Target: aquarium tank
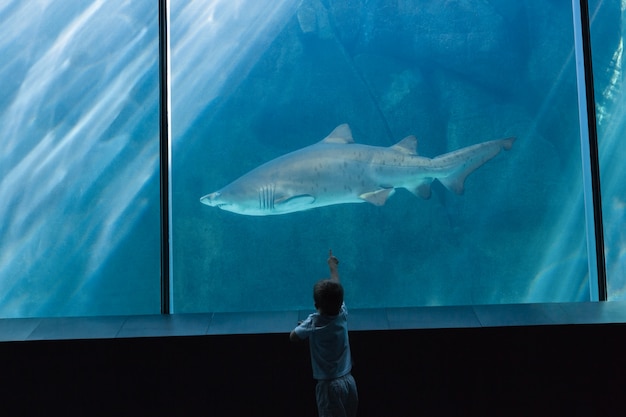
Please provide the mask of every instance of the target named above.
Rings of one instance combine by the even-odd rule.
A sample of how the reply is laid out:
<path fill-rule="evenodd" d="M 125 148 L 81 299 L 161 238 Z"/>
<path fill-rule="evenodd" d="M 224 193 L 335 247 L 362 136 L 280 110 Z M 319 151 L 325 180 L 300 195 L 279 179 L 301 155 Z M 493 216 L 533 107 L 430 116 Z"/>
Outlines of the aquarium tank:
<path fill-rule="evenodd" d="M 0 317 L 26 317 L 152 314 L 161 312 L 161 278 L 167 276 L 171 313 L 280 311 L 312 309 L 312 284 L 328 275 L 326 260 L 330 248 L 338 258 L 347 301 L 352 308 L 370 308 L 596 301 L 597 289 L 593 230 L 590 226 L 589 156 L 584 144 L 588 127 L 579 118 L 580 57 L 573 3 L 565 1 L 321 0 L 169 0 L 167 76 L 159 76 L 159 5 L 157 1 L 85 0 L 58 2 L 9 0 L 0 4 L 0 120 L 0 238 Z M 626 152 L 619 143 L 625 132 L 623 73 L 624 5 L 618 1 L 589 0 L 604 226 L 604 243 L 609 301 L 626 298 L 626 190 L 623 186 Z M 168 194 L 160 189 L 160 117 L 169 116 L 167 158 Z M 161 242 L 169 248 L 169 271 L 162 271 Z M 160 89 L 169 91 L 169 102 L 159 103 Z M 169 231 L 161 232 L 161 216 L 169 219 Z M 163 197 L 169 212 L 160 211 Z"/>

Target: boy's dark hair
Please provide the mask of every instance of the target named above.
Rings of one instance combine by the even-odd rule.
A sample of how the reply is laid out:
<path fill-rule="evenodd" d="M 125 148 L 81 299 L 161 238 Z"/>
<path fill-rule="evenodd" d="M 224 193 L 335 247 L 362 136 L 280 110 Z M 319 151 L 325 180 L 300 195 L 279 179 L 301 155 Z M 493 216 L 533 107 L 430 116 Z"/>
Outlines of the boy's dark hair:
<path fill-rule="evenodd" d="M 319 309 L 322 314 L 331 315 L 338 315 L 343 303 L 344 291 L 342 286 L 339 282 L 328 279 L 322 279 L 315 284 L 313 290 L 313 296 L 316 308 Z"/>

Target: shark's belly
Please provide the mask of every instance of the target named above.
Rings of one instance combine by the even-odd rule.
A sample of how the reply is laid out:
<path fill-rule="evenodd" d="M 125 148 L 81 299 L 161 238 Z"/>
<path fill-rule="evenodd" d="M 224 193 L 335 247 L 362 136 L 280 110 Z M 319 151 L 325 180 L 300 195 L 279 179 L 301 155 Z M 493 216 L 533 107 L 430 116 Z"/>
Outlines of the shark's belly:
<path fill-rule="evenodd" d="M 289 193 L 293 195 L 312 195 L 315 199 L 313 205 L 317 207 L 335 204 L 354 203 L 364 202 L 363 195 L 385 189 L 409 187 L 427 177 L 428 173 L 416 166 L 395 166 L 389 165 L 339 160 L 331 162 L 326 161 L 325 165 L 311 170 L 300 170 L 299 175 L 291 177 L 291 189 Z"/>

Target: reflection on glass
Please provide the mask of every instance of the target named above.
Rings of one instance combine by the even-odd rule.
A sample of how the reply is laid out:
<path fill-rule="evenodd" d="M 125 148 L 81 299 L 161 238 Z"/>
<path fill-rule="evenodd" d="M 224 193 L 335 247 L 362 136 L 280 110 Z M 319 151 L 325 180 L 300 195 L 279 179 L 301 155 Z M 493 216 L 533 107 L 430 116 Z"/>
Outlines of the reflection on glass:
<path fill-rule="evenodd" d="M 624 111 L 624 101 L 626 97 L 623 78 L 624 56 L 623 50 L 626 31 L 624 24 L 624 3 L 618 0 L 604 1 L 591 0 L 588 5 L 591 18 L 591 35 L 598 133 L 602 196 L 608 296 L 609 300 L 626 300 L 626 210 L 626 188 L 624 187 L 626 151 L 622 140 L 626 135 L 626 115 Z"/>
<path fill-rule="evenodd" d="M 0 317 L 155 313 L 159 311 L 158 99 L 158 12 L 153 1 L 93 1 L 68 2 L 8 1 L 0 4 L 0 74 L 3 81 L 0 85 L 0 219 Z"/>
<path fill-rule="evenodd" d="M 342 261 L 346 293 L 353 308 L 571 301 L 589 300 L 589 296 L 571 4 L 528 1 L 463 3 L 408 1 L 197 1 L 192 3 L 175 0 L 171 2 L 172 80 L 172 184 L 174 312 L 279 310 L 311 308 L 311 285 L 326 274 L 322 260 L 330 247 Z M 375 190 L 355 194 L 362 204 L 315 205 L 317 195 L 300 191 L 286 196 L 277 192 L 273 181 L 253 182 L 258 205 L 293 204 L 298 210 L 274 216 L 248 216 L 219 209 L 217 191 L 266 162 L 319 142 L 337 126 L 348 123 L 357 150 L 366 145 L 410 155 L 413 148 L 400 140 L 415 135 L 418 155 L 429 159 L 488 141 L 516 137 L 513 148 L 494 157 L 466 177 L 462 196 L 443 177 L 433 181 L 430 193 L 422 185 L 438 175 L 428 175 L 404 188 L 382 179 Z M 344 187 L 358 187 L 358 171 L 337 180 Z M 301 182 L 311 181 L 316 174 L 312 164 L 310 178 L 299 172 Z M 322 157 L 319 164 L 326 176 L 329 157 Z M 280 166 L 282 178 L 295 177 Z"/>

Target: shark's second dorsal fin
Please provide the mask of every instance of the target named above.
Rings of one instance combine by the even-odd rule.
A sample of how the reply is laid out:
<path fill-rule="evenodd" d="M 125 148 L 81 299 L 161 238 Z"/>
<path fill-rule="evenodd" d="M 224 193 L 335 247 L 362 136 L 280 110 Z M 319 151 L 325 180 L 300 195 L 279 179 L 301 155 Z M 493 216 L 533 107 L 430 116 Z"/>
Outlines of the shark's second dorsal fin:
<path fill-rule="evenodd" d="M 413 155 L 417 155 L 417 140 L 415 136 L 411 135 L 406 137 L 396 144 L 390 147 L 393 149 L 400 152 L 407 154 Z"/>
<path fill-rule="evenodd" d="M 342 124 L 337 127 L 325 138 L 321 142 L 325 143 L 346 144 L 354 143 L 351 130 L 348 124 Z"/>

